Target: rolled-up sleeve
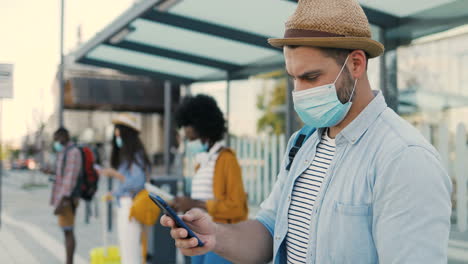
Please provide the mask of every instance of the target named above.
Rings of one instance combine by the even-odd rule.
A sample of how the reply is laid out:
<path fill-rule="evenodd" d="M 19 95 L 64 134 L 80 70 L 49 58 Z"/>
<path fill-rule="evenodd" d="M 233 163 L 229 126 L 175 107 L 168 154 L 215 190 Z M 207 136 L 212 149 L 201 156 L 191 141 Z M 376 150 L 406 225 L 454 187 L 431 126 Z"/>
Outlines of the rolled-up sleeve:
<path fill-rule="evenodd" d="M 378 176 L 374 185 L 373 224 L 373 237 L 378 254 L 379 262 L 383 264 L 392 263 L 447 263 L 447 248 L 450 230 L 451 198 L 452 185 L 449 177 L 443 168 L 437 156 L 427 149 L 416 146 L 410 146 L 405 149 L 383 168 L 381 172 L 377 171 Z"/>

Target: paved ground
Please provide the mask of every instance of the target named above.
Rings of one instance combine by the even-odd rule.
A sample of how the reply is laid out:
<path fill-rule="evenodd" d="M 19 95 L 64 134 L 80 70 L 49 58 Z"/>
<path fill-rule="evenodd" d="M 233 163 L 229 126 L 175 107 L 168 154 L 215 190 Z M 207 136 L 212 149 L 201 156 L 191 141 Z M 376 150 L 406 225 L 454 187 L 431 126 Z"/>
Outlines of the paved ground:
<path fill-rule="evenodd" d="M 37 263 L 56 264 L 64 263 L 63 235 L 57 225 L 56 219 L 52 214 L 52 210 L 48 205 L 51 187 L 46 185 L 48 180 L 42 175 L 37 175 L 35 180 L 30 180 L 34 177 L 31 173 L 21 172 L 8 172 L 3 179 L 3 193 L 2 224 L 0 232 L 0 263 L 25 264 L 33 264 Z M 76 231 L 78 242 L 75 263 L 80 264 L 89 263 L 88 256 L 91 249 L 102 245 L 102 224 L 101 219 L 92 218 L 90 224 L 84 224 L 84 206 L 80 206 L 78 210 Z M 468 232 L 458 232 L 453 225 L 448 250 L 450 264 L 468 263 Z M 31 183 L 42 186 L 24 189 L 23 185 Z M 110 235 L 109 241 L 117 242 L 115 232 Z M 100 190 L 106 190 L 103 185 Z"/>
<path fill-rule="evenodd" d="M 46 263 L 51 264 L 64 263 L 63 235 L 57 224 L 56 218 L 52 213 L 52 208 L 48 206 L 50 194 L 50 188 L 47 184 L 47 179 L 43 175 L 37 174 L 34 184 L 43 186 L 24 189 L 23 185 L 33 183 L 31 174 L 23 172 L 6 173 L 4 178 L 3 193 L 2 224 L 0 235 L 0 263 Z M 78 209 L 76 222 L 77 244 L 77 254 L 74 262 L 78 264 L 89 263 L 88 256 L 91 249 L 102 245 L 102 223 L 101 218 L 92 217 L 89 224 L 85 224 L 84 217 L 84 207 L 82 203 Z M 109 241 L 117 242 L 115 232 L 109 235 Z"/>

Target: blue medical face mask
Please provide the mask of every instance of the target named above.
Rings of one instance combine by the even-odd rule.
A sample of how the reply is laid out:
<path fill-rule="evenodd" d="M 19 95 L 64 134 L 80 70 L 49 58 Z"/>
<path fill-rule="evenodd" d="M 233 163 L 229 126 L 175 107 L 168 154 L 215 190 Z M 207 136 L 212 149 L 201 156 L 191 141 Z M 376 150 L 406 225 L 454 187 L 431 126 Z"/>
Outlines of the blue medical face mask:
<path fill-rule="evenodd" d="M 188 142 L 187 147 L 187 152 L 193 155 L 200 154 L 198 153 L 206 152 L 208 149 L 208 144 L 206 143 L 201 143 L 203 142 L 199 139 L 196 140 Z"/>
<path fill-rule="evenodd" d="M 62 151 L 63 150 L 63 146 L 60 142 L 56 141 L 55 141 L 53 145 L 54 150 L 58 153 Z"/>
<path fill-rule="evenodd" d="M 116 145 L 118 148 L 122 148 L 123 144 L 123 141 L 121 137 L 119 136 L 120 137 L 116 137 L 115 140 Z"/>
<path fill-rule="evenodd" d="M 333 127 L 342 121 L 348 112 L 352 104 L 351 100 L 353 96 L 357 81 L 356 79 L 351 95 L 347 103 L 341 103 L 338 97 L 335 84 L 343 71 L 348 59 L 348 56 L 337 77 L 333 83 L 300 91 L 293 91 L 292 95 L 295 109 L 302 121 L 307 125 L 316 128 Z"/>

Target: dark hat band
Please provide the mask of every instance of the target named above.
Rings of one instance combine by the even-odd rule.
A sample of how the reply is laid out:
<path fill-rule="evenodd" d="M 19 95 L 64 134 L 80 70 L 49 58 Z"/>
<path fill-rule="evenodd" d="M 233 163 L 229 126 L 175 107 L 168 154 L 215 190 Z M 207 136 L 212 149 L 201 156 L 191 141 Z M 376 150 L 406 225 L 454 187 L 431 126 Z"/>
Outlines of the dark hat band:
<path fill-rule="evenodd" d="M 301 29 L 287 29 L 284 34 L 284 38 L 295 38 L 314 37 L 346 37 L 343 35 L 341 35 L 327 32 L 311 30 Z"/>

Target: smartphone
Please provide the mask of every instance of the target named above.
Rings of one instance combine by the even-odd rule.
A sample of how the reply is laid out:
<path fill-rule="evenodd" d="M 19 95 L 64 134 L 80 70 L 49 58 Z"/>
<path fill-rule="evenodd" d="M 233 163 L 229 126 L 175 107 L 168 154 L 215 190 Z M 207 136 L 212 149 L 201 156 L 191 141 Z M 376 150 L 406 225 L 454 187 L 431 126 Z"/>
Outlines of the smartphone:
<path fill-rule="evenodd" d="M 148 194 L 150 198 L 165 214 L 173 219 L 177 227 L 183 228 L 187 230 L 188 234 L 187 238 L 190 238 L 195 237 L 198 241 L 198 247 L 202 247 L 205 245 L 204 244 L 195 234 L 183 221 L 184 220 L 180 219 L 174 210 L 159 196 L 151 193 Z"/>

